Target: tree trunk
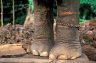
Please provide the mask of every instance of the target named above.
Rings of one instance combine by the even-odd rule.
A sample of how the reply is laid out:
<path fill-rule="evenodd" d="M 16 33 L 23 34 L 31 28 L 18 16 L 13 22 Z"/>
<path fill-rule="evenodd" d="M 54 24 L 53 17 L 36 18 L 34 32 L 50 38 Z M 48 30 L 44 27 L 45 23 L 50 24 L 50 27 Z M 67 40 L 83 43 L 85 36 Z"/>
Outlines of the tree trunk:
<path fill-rule="evenodd" d="M 3 26 L 3 1 L 1 0 L 1 26 Z"/>

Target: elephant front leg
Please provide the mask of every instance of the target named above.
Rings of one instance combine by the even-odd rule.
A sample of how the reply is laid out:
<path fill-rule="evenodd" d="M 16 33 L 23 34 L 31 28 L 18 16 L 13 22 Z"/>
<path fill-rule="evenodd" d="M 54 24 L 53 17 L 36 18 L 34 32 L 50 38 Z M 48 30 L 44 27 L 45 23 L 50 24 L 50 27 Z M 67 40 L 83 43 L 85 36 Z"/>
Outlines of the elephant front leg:
<path fill-rule="evenodd" d="M 79 9 L 79 0 L 63 0 L 59 3 L 58 1 L 58 15 L 57 20 L 56 24 L 57 22 L 56 27 L 56 42 L 53 48 L 51 49 L 49 57 L 51 59 L 75 59 L 81 56 L 82 55 L 80 42 L 79 37 L 79 32 L 77 27 L 79 24 L 79 13 L 78 15 Z"/>
<path fill-rule="evenodd" d="M 50 49 L 52 45 L 53 39 L 53 19 L 52 14 L 50 8 L 45 5 L 46 4 L 40 4 L 40 2 L 42 3 L 42 1 L 39 2 L 37 0 L 33 0 L 35 5 L 34 16 L 34 24 L 33 25 L 34 29 L 34 33 L 33 42 L 31 46 L 31 51 L 33 55 L 42 56 L 48 56 Z"/>

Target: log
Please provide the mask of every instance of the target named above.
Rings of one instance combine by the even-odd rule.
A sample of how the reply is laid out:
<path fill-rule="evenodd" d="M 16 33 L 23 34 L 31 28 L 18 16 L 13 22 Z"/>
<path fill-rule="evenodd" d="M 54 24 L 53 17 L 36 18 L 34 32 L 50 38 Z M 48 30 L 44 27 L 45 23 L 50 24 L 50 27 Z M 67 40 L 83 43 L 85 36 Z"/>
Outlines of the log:
<path fill-rule="evenodd" d="M 0 59 L 0 63 L 6 63 L 4 62 L 9 63 L 90 63 L 86 55 L 83 54 L 81 57 L 74 60 L 59 60 L 55 59 L 57 60 L 52 60 L 48 59 L 48 57 L 32 56 L 34 55 L 30 54 L 26 54 L 24 50 L 22 49 L 21 44 L 10 44 L 12 45 L 9 44 L 5 45 L 0 46 L 0 55 L 4 55 L 6 56 L 2 56 Z M 9 52 L 8 53 L 8 51 L 9 51 Z"/>
<path fill-rule="evenodd" d="M 19 63 L 24 63 L 22 62 L 27 63 L 91 63 L 87 60 L 83 59 L 78 58 L 80 59 L 70 60 L 54 60 L 44 59 L 32 58 L 0 58 L 0 63 L 5 62 L 7 62 L 12 63 L 10 62 L 14 63 L 12 62 Z"/>
<path fill-rule="evenodd" d="M 0 56 L 5 55 L 15 55 L 20 54 L 24 54 L 25 52 L 22 47 L 22 44 L 8 44 L 4 45 L 0 45 Z"/>

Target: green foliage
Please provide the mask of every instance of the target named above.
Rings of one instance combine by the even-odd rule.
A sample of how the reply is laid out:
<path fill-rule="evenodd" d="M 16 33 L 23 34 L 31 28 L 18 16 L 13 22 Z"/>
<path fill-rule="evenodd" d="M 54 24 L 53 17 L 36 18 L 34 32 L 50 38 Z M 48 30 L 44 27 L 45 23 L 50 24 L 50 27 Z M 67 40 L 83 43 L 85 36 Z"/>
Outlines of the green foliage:
<path fill-rule="evenodd" d="M 26 14 L 27 14 L 28 2 L 27 0 L 15 0 L 15 22 L 16 24 L 23 24 L 26 17 Z M 12 7 L 13 5 L 12 5 L 12 2 L 13 0 L 3 0 L 3 16 L 4 18 L 3 19 L 4 19 L 4 24 L 7 24 L 7 23 L 12 23 L 13 15 L 12 14 L 13 14 L 13 10 Z M 1 6 L 0 6 L 0 9 L 1 9 Z M 0 12 L 2 11 L 0 10 Z M 1 4 L 0 4 L 1 5 Z"/>
<path fill-rule="evenodd" d="M 31 7 L 32 12 L 34 12 L 34 7 L 33 0 L 28 0 L 29 4 L 30 9 Z"/>
<path fill-rule="evenodd" d="M 96 0 L 80 0 L 80 19 L 82 19 L 83 21 L 86 20 L 84 21 L 89 20 L 92 18 L 96 18 Z"/>
<path fill-rule="evenodd" d="M 96 0 L 80 0 L 80 4 L 86 4 L 84 3 L 90 4 L 94 12 L 96 13 Z"/>
<path fill-rule="evenodd" d="M 15 0 L 15 18 L 16 22 L 14 23 L 19 24 L 23 24 L 27 14 L 27 10 L 28 6 L 30 6 L 33 12 L 34 8 L 34 6 L 32 0 Z M 80 0 L 80 5 L 81 3 L 80 8 L 80 19 L 81 17 L 80 21 L 84 21 L 85 19 L 85 21 L 90 19 L 96 17 L 96 0 Z M 1 0 L 3 1 L 4 11 L 4 24 L 6 24 L 10 22 L 11 24 L 12 22 L 12 16 L 13 12 L 12 7 L 12 1 L 14 0 Z M 56 11 L 57 7 L 55 4 L 56 4 L 56 1 L 53 5 L 54 9 L 53 10 L 55 16 L 56 16 L 57 10 Z M 0 8 L 1 9 L 1 5 Z M 1 10 L 0 11 L 1 13 Z"/>
<path fill-rule="evenodd" d="M 79 20 L 80 22 L 81 23 L 89 22 L 89 20 L 82 19 Z"/>

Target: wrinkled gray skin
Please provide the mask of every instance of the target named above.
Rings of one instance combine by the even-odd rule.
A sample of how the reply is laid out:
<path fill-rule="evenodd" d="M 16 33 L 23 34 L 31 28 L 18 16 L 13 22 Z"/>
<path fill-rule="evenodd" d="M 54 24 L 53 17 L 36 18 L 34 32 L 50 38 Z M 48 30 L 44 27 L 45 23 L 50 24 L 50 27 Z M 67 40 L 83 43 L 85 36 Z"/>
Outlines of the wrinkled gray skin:
<path fill-rule="evenodd" d="M 78 25 L 79 23 L 79 15 L 77 14 L 75 14 L 79 12 L 79 0 L 63 0 L 60 2 L 59 2 L 60 0 L 57 1 L 58 5 L 57 11 L 58 9 L 58 15 L 56 25 L 56 39 L 54 43 L 53 24 L 53 18 L 52 13 L 50 7 L 49 5 L 49 7 L 45 5 L 39 5 L 37 1 L 35 0 L 33 0 L 35 5 L 34 18 L 34 25 L 33 23 L 34 29 L 34 35 L 33 42 L 31 46 L 31 51 L 33 55 L 48 56 L 49 56 L 49 59 L 75 59 L 81 56 L 82 55 L 81 51 L 81 47 L 79 37 L 79 33 L 78 28 L 65 26 L 62 24 L 69 24 Z M 73 14 L 68 14 L 66 15 L 63 13 L 67 11 L 75 13 Z"/>

